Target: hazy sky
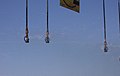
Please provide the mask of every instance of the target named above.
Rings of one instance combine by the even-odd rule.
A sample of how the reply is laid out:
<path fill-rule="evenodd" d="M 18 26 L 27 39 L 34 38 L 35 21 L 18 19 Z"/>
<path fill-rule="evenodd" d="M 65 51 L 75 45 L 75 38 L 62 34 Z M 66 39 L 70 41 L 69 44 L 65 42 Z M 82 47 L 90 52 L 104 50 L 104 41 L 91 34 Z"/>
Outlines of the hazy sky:
<path fill-rule="evenodd" d="M 64 8 L 59 5 L 60 0 L 49 0 L 49 15 L 50 24 L 49 22 L 50 30 L 50 43 L 46 44 L 44 40 L 45 36 L 46 26 L 46 0 L 29 0 L 29 29 L 30 43 L 26 44 L 23 39 L 25 35 L 25 0 L 0 0 L 0 76 L 120 76 L 120 63 L 118 59 L 120 55 L 120 36 L 118 26 L 118 13 L 117 0 L 105 0 L 106 5 L 107 37 L 109 52 L 104 54 L 103 49 L 104 40 L 103 33 L 103 20 L 102 1 L 104 0 L 80 0 L 80 13 L 77 13 L 68 9 Z"/>

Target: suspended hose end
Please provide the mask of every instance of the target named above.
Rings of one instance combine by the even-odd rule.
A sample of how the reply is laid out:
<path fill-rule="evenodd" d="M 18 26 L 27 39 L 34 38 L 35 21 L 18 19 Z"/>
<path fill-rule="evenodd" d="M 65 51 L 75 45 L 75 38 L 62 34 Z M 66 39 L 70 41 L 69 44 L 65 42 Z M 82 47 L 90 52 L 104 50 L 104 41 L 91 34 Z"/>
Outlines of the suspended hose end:
<path fill-rule="evenodd" d="M 46 43 L 49 43 L 50 39 L 49 38 L 49 32 L 47 30 L 45 40 Z"/>
<path fill-rule="evenodd" d="M 29 43 L 29 38 L 25 36 L 24 39 L 25 43 Z"/>
<path fill-rule="evenodd" d="M 108 47 L 104 47 L 104 52 L 108 52 Z"/>
<path fill-rule="evenodd" d="M 104 43 L 104 52 L 108 52 L 107 42 L 105 40 Z"/>
<path fill-rule="evenodd" d="M 45 38 L 45 42 L 48 43 L 49 43 L 50 40 L 48 36 Z"/>

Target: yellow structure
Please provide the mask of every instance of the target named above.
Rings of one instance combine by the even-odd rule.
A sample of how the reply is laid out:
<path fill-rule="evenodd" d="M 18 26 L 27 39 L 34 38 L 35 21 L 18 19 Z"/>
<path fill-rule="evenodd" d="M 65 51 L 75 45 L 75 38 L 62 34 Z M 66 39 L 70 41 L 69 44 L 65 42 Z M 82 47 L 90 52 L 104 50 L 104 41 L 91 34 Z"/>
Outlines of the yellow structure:
<path fill-rule="evenodd" d="M 60 6 L 62 6 L 69 9 L 79 13 L 80 11 L 80 0 L 60 0 Z"/>

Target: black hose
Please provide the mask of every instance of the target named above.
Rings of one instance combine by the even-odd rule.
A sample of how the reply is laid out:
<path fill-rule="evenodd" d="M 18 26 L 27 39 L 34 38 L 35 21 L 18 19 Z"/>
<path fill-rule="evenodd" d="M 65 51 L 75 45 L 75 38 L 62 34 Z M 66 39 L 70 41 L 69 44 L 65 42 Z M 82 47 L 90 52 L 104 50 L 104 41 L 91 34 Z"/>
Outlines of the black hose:
<path fill-rule="evenodd" d="M 26 33 L 26 37 L 25 35 L 24 40 L 26 43 L 29 43 L 28 32 L 29 31 L 28 28 L 28 0 L 26 0 L 26 31 L 25 29 Z"/>
<path fill-rule="evenodd" d="M 119 34 L 120 32 L 120 4 L 119 0 L 118 1 L 118 7 L 119 19 Z"/>
<path fill-rule="evenodd" d="M 104 38 L 106 41 L 106 22 L 105 9 L 105 4 L 104 0 L 103 1 L 103 10 L 104 22 Z"/>
<path fill-rule="evenodd" d="M 104 52 L 107 52 L 108 51 L 107 42 L 106 29 L 106 21 L 105 8 L 105 4 L 104 0 L 103 1 L 103 10 L 104 22 Z"/>
<path fill-rule="evenodd" d="M 49 14 L 49 10 L 48 5 L 49 7 L 48 2 L 48 0 L 47 1 L 47 32 L 49 32 L 49 25 L 48 27 L 49 21 L 49 16 L 48 18 Z"/>
<path fill-rule="evenodd" d="M 49 7 L 48 2 L 48 0 L 47 1 L 47 28 L 45 40 L 46 43 L 49 43 L 49 10 L 48 5 Z"/>

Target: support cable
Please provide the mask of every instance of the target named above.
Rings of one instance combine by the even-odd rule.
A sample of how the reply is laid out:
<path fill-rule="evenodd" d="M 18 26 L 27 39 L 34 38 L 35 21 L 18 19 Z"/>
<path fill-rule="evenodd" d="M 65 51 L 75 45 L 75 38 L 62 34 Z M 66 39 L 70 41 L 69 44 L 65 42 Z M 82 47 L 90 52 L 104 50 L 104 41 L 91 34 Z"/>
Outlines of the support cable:
<path fill-rule="evenodd" d="M 105 9 L 105 4 L 104 0 L 103 1 L 103 10 L 104 22 L 104 52 L 108 52 L 107 42 L 106 38 L 107 40 L 106 31 L 106 22 Z"/>
<path fill-rule="evenodd" d="M 118 7 L 119 19 L 119 34 L 120 32 L 120 4 L 119 0 L 118 1 Z"/>
<path fill-rule="evenodd" d="M 47 1 L 47 28 L 45 40 L 46 43 L 49 43 L 49 39 L 50 41 L 49 36 L 49 12 L 48 5 L 49 7 L 48 2 L 48 0 Z"/>
<path fill-rule="evenodd" d="M 29 33 L 28 26 L 28 0 L 26 0 L 26 25 L 25 34 L 26 34 L 24 38 L 25 43 L 29 43 L 29 39 L 28 34 Z"/>

